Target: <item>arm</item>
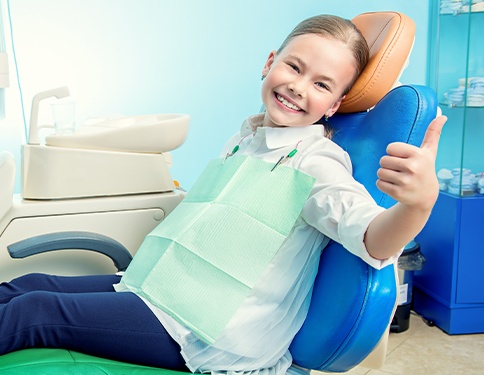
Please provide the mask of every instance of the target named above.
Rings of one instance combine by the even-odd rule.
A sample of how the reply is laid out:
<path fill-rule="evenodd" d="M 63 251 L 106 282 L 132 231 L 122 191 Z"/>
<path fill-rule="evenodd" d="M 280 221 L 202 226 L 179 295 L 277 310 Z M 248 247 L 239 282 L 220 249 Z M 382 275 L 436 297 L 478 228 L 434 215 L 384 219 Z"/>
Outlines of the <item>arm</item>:
<path fill-rule="evenodd" d="M 394 206 L 374 218 L 366 231 L 364 240 L 367 250 L 371 256 L 377 259 L 385 259 L 397 253 L 421 231 L 429 217 L 433 206 L 437 199 L 439 190 L 437 178 L 435 172 L 435 162 L 441 130 L 447 119 L 445 116 L 439 116 L 430 123 L 420 148 L 402 143 L 393 143 L 388 146 L 387 151 L 388 155 L 384 156 L 380 162 L 381 167 L 379 171 L 377 185 L 380 190 L 398 201 Z"/>

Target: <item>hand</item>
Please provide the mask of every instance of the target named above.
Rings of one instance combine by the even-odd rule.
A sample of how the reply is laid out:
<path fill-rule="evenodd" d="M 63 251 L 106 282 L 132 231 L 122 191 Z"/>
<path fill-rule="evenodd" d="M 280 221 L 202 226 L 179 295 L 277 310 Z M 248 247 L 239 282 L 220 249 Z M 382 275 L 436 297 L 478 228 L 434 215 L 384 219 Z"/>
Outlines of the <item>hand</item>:
<path fill-rule="evenodd" d="M 383 192 L 389 195 L 396 200 L 405 205 L 424 210 L 430 210 L 433 206 L 438 196 L 439 189 L 438 182 L 435 170 L 435 163 L 441 131 L 443 126 L 448 119 L 444 116 L 439 116 L 430 123 L 426 132 L 420 148 L 404 143 L 397 142 L 390 144 L 387 148 L 388 155 L 383 156 L 380 161 L 380 168 L 377 173 L 378 178 L 377 187 Z"/>

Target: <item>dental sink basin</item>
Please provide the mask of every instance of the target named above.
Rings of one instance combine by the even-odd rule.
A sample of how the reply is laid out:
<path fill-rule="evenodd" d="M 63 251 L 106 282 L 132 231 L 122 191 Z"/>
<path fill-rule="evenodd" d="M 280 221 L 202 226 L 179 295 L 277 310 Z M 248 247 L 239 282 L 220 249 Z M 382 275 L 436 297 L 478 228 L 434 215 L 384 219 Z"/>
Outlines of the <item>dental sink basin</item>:
<path fill-rule="evenodd" d="M 113 151 L 141 153 L 161 153 L 170 151 L 180 146 L 186 138 L 189 126 L 189 115 L 181 114 L 161 114 L 157 115 L 148 115 L 124 117 L 100 122 L 92 125 L 81 126 L 75 134 L 56 134 L 47 136 L 45 140 L 46 146 Z"/>
<path fill-rule="evenodd" d="M 180 146 L 185 140 L 188 132 L 190 116 L 183 114 L 160 114 L 124 117 L 82 126 L 73 134 L 58 134 L 46 136 L 45 145 L 35 142 L 30 142 L 22 147 L 22 197 L 26 199 L 45 200 L 128 195 L 175 191 L 174 182 L 170 174 L 171 160 L 170 151 Z"/>

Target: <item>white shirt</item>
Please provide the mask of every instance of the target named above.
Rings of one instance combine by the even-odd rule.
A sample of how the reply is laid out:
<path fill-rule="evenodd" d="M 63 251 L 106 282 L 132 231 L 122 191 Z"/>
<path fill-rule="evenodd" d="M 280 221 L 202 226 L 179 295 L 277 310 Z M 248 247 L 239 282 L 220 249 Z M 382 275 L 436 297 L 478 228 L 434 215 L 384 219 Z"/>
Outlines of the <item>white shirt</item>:
<path fill-rule="evenodd" d="M 364 187 L 353 179 L 350 159 L 346 152 L 330 140 L 324 137 L 324 127 L 319 125 L 297 128 L 262 128 L 263 113 L 251 117 L 243 123 L 241 131 L 228 141 L 222 153 L 222 157 L 240 143 L 237 154 L 248 155 L 273 163 L 297 147 L 297 153 L 284 164 L 316 177 L 316 182 L 302 211 L 291 232 L 249 295 L 226 326 L 220 338 L 212 346 L 200 340 L 189 330 L 158 308 L 145 301 L 171 335 L 181 345 L 181 352 L 189 368 L 194 371 L 235 374 L 247 373 L 265 375 L 285 374 L 292 361 L 288 348 L 294 336 L 304 321 L 309 306 L 313 283 L 318 267 L 320 254 L 331 238 L 375 268 L 381 268 L 396 260 L 398 256 L 382 261 L 370 257 L 364 245 L 363 238 L 369 224 L 374 217 L 384 210 L 376 204 Z"/>

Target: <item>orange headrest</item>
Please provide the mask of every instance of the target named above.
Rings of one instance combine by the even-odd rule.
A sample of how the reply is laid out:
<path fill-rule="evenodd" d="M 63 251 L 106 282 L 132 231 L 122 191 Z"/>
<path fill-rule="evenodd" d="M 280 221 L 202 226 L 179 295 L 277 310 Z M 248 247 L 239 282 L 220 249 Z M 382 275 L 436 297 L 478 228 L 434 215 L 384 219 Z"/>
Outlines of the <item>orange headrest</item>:
<path fill-rule="evenodd" d="M 411 51 L 415 35 L 415 23 L 407 16 L 398 12 L 370 12 L 358 15 L 352 21 L 364 36 L 370 49 L 370 58 L 367 65 L 343 101 L 338 112 L 343 113 L 350 113 L 364 111 L 374 106 L 394 85 L 398 80 Z"/>

